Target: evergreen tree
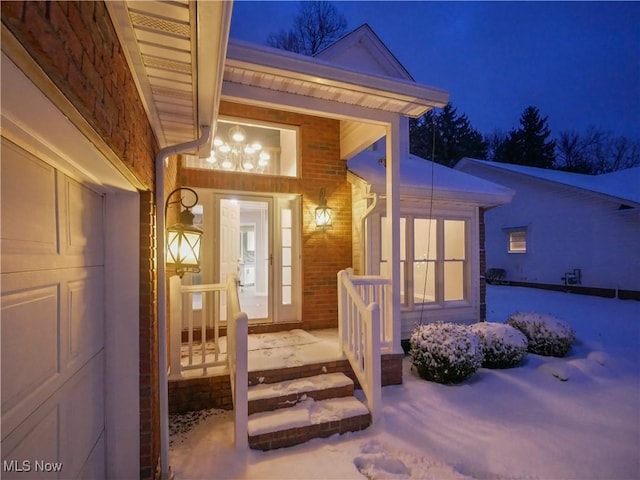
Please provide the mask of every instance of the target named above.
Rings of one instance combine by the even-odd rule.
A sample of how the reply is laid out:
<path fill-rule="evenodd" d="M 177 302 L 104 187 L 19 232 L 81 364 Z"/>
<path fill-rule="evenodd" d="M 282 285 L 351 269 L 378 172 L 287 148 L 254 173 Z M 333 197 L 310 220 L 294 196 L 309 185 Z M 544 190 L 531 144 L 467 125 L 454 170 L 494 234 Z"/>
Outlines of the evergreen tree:
<path fill-rule="evenodd" d="M 456 109 L 449 102 L 438 114 L 431 110 L 421 117 L 410 121 L 410 152 L 425 159 L 433 160 L 444 165 L 452 166 L 463 157 L 486 158 L 488 145 L 473 127 L 465 114 L 458 115 Z"/>
<path fill-rule="evenodd" d="M 547 117 L 541 118 L 537 107 L 529 106 L 523 112 L 520 118 L 520 128 L 512 131 L 504 142 L 495 149 L 495 160 L 500 162 L 517 164 L 542 168 L 553 168 L 555 161 L 555 141 L 546 141 L 551 133 L 547 124 Z"/>

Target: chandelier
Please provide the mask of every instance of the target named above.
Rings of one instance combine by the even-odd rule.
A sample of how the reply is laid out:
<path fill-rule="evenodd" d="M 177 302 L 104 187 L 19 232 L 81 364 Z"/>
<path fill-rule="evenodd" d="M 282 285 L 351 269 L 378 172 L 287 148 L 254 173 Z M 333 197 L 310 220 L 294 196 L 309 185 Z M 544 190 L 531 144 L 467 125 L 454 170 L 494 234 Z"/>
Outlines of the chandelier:
<path fill-rule="evenodd" d="M 245 130 L 238 125 L 235 125 L 228 130 L 228 141 L 224 141 L 219 137 L 214 138 L 213 149 L 210 156 L 206 161 L 214 167 L 223 170 L 257 173 L 262 173 L 269 167 L 270 154 L 263 149 L 262 145 L 258 142 L 248 142 Z"/>

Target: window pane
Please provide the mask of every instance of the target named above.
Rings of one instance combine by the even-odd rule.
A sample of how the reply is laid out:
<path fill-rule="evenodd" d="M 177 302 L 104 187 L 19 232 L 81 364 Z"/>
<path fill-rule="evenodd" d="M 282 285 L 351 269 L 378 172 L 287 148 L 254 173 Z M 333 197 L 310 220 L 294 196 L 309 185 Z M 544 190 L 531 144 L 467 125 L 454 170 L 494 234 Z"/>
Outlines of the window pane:
<path fill-rule="evenodd" d="M 445 260 L 450 259 L 460 260 L 465 259 L 465 222 L 460 220 L 445 220 L 444 223 Z"/>
<path fill-rule="evenodd" d="M 383 261 L 388 260 L 386 257 L 387 247 L 389 240 L 386 234 L 387 218 L 383 216 L 381 219 L 381 258 Z M 406 257 L 406 218 L 402 217 L 400 219 L 400 259 L 405 261 Z"/>
<path fill-rule="evenodd" d="M 447 261 L 444 265 L 444 300 L 447 301 L 464 300 L 464 262 L 460 261 Z"/>
<path fill-rule="evenodd" d="M 283 209 L 285 208 L 281 209 L 281 219 L 282 227 L 285 228 L 291 228 L 292 226 L 292 214 L 291 209 Z"/>
<path fill-rule="evenodd" d="M 437 219 L 428 219 L 416 218 L 414 221 L 414 258 L 417 260 L 422 259 L 435 260 L 437 257 Z"/>
<path fill-rule="evenodd" d="M 292 290 L 290 286 L 283 286 L 282 289 L 282 304 L 285 305 L 291 305 L 292 303 Z"/>
<path fill-rule="evenodd" d="M 291 240 L 292 238 L 291 233 L 291 229 L 287 228 L 283 228 L 282 231 L 282 246 L 285 247 L 291 247 L 292 245 Z"/>
<path fill-rule="evenodd" d="M 285 285 L 291 285 L 292 283 L 291 267 L 283 267 L 282 270 L 282 284 Z"/>
<path fill-rule="evenodd" d="M 414 276 L 414 282 L 413 286 L 414 294 L 414 302 L 415 304 L 435 302 L 435 262 L 414 262 L 413 270 Z"/>
<path fill-rule="evenodd" d="M 292 261 L 291 248 L 283 248 L 282 251 L 282 265 L 285 266 L 290 266 L 292 265 Z"/>
<path fill-rule="evenodd" d="M 526 231 L 514 231 L 509 233 L 509 252 L 514 253 L 526 253 Z"/>

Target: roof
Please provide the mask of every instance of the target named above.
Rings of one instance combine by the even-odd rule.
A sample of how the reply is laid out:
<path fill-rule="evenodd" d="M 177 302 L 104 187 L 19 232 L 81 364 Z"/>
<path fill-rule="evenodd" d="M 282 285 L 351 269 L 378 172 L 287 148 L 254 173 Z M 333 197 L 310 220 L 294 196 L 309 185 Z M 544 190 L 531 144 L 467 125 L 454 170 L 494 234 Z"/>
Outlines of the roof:
<path fill-rule="evenodd" d="M 601 175 L 590 175 L 518 165 L 487 161 L 469 158 L 462 158 L 454 168 L 461 170 L 473 165 L 498 172 L 503 171 L 510 172 L 528 177 L 590 192 L 612 197 L 619 201 L 640 204 L 640 167 L 631 168 Z"/>
<path fill-rule="evenodd" d="M 231 39 L 228 46 L 224 77 L 223 95 L 230 95 L 228 84 L 237 84 L 265 89 L 274 92 L 287 92 L 306 97 L 365 107 L 417 118 L 432 108 L 445 106 L 449 98 L 448 92 L 423 85 L 407 79 L 389 76 L 339 65 L 322 59 L 298 54 L 274 48 Z"/>
<path fill-rule="evenodd" d="M 480 178 L 410 154 L 401 158 L 400 165 L 400 196 L 431 198 L 433 185 L 433 199 L 471 203 L 486 207 L 496 206 L 510 202 L 515 192 L 508 188 Z M 381 152 L 371 151 L 365 151 L 347 161 L 348 170 L 366 182 L 371 185 L 372 192 L 381 194 L 385 192 L 386 170 Z"/>
<path fill-rule="evenodd" d="M 415 80 L 372 29 L 369 25 L 365 23 L 317 53 L 314 57 L 355 69 L 413 81 Z"/>

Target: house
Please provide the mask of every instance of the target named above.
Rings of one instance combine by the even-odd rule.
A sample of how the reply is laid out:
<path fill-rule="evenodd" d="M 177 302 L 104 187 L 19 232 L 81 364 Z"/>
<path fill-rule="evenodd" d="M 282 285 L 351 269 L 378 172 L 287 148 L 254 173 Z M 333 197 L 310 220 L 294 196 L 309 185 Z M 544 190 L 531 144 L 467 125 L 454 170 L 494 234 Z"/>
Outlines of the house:
<path fill-rule="evenodd" d="M 336 273 L 351 263 L 350 191 L 343 159 L 387 134 L 391 192 L 397 190 L 395 179 L 402 115 L 419 115 L 448 101 L 446 93 L 416 84 L 350 71 L 325 62 L 228 41 L 232 3 L 95 2 L 61 3 L 3 2 L 2 9 L 2 457 L 17 476 L 22 461 L 61 461 L 68 477 L 148 478 L 168 475 L 166 338 L 167 334 L 164 249 L 163 203 L 178 184 L 209 190 L 209 196 L 242 191 L 248 203 L 278 225 L 280 239 L 272 261 L 280 262 L 277 283 L 271 282 L 269 317 L 274 328 L 304 322 L 304 328 L 335 325 Z M 241 122 L 247 132 L 255 125 L 282 139 L 278 162 L 282 175 L 254 176 L 233 172 L 196 170 L 180 164 L 191 154 L 207 166 L 214 139 L 212 130 L 223 131 L 226 122 Z M 334 210 L 332 229 L 317 230 L 312 218 L 323 187 Z M 209 276 L 216 257 L 205 246 L 202 277 Z M 293 211 L 296 224 L 283 225 Z M 281 239 L 289 235 L 294 243 L 285 247 Z M 394 193 L 388 210 L 397 211 Z M 203 208 L 204 218 L 216 211 Z M 251 268 L 244 279 L 250 285 Z"/>
<path fill-rule="evenodd" d="M 504 270 L 506 281 L 511 284 L 563 290 L 619 298 L 640 298 L 640 244 L 637 240 L 640 233 L 640 167 L 595 176 L 464 158 L 456 165 L 455 169 L 507 186 L 516 192 L 513 202 L 488 211 L 485 215 L 487 267 Z"/>
<path fill-rule="evenodd" d="M 368 358 L 389 359 L 393 367 L 402 354 L 400 314 L 401 224 L 400 166 L 408 132 L 407 119 L 446 104 L 448 93 L 413 82 L 394 62 L 371 53 L 366 62 L 385 61 L 386 75 L 343 65 L 337 48 L 325 53 L 337 59 L 310 58 L 229 39 L 232 2 L 2 2 L 2 161 L 1 166 L 2 400 L 2 456 L 5 478 L 20 476 L 25 462 L 61 462 L 63 478 L 169 478 L 168 431 L 169 350 L 171 329 L 182 319 L 168 316 L 168 285 L 222 282 L 226 274 L 235 283 L 226 289 L 228 305 L 238 306 L 235 294 L 253 296 L 256 308 L 244 313 L 254 331 L 341 326 L 336 298 L 347 299 L 335 275 L 353 265 L 353 188 L 347 177 L 346 161 L 385 137 L 385 205 L 386 279 L 364 277 L 361 281 L 384 286 L 382 348 L 370 328 Z M 165 227 L 176 213 L 169 203 L 178 186 L 200 193 L 192 212 L 203 227 L 201 272 L 184 274 L 166 266 Z M 380 383 L 379 365 L 357 353 L 371 383 Z M 364 321 L 360 311 L 352 321 L 380 322 L 374 301 Z M 382 49 L 365 27 L 360 40 Z M 480 229 L 480 220 L 470 220 L 469 229 Z M 232 140 L 246 148 L 233 150 Z M 346 336 L 358 329 L 342 329 Z M 254 145 L 258 136 L 265 148 Z"/>

